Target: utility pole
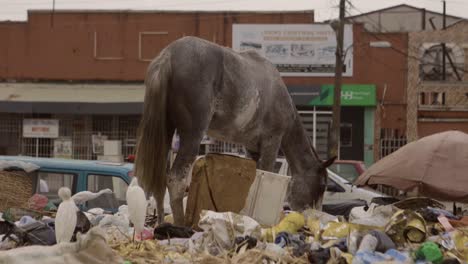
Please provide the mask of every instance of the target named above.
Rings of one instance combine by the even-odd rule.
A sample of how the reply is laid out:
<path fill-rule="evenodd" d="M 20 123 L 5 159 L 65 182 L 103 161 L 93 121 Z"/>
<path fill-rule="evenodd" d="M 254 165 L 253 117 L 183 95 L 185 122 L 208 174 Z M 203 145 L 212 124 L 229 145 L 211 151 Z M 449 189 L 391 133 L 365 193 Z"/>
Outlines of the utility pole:
<path fill-rule="evenodd" d="M 51 21 L 51 27 L 55 26 L 54 25 L 54 21 L 55 7 L 55 0 L 53 0 L 52 8 Z"/>
<path fill-rule="evenodd" d="M 445 81 L 446 79 L 446 46 L 445 42 L 443 43 L 442 44 L 442 80 Z M 447 29 L 446 28 L 446 1 L 444 0 L 443 3 L 443 30 Z"/>
<path fill-rule="evenodd" d="M 329 152 L 329 157 L 339 157 L 340 135 L 341 111 L 341 86 L 342 82 L 343 62 L 343 48 L 344 28 L 345 4 L 345 0 L 340 0 L 339 13 L 339 18 L 338 25 L 332 25 L 337 37 L 336 59 L 335 68 L 334 98 L 332 110 L 332 124 L 330 141 L 331 141 Z"/>

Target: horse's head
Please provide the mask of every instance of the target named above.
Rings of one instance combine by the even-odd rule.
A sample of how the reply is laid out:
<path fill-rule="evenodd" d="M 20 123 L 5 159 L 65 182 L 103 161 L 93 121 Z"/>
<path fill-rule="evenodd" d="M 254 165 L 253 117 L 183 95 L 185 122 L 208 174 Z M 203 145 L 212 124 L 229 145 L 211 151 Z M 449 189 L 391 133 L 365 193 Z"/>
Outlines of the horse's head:
<path fill-rule="evenodd" d="M 306 166 L 309 168 L 302 172 L 298 172 L 298 174 L 293 176 L 289 191 L 289 203 L 292 209 L 300 211 L 309 208 L 320 208 L 322 200 L 327 184 L 327 168 L 335 161 L 336 157 L 334 157 L 324 162 L 321 162 L 317 165 Z"/>

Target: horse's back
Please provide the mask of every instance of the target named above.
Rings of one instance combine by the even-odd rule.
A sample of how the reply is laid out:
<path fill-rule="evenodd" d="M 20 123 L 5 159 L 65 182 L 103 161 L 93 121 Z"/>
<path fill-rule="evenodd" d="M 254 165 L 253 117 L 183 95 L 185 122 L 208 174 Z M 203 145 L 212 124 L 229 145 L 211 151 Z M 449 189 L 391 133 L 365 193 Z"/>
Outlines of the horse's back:
<path fill-rule="evenodd" d="M 182 104 L 184 113 L 192 113 L 191 120 L 198 120 L 201 115 L 210 115 L 209 130 L 220 139 L 242 143 L 246 143 L 244 138 L 252 138 L 252 134 L 258 134 L 267 127 L 273 127 L 280 130 L 291 119 L 290 114 L 295 110 L 285 86 L 275 66 L 255 51 L 236 52 L 231 49 L 194 37 L 184 37 L 170 44 L 166 50 L 170 52 L 172 73 L 169 97 L 169 104 L 176 113 Z"/>

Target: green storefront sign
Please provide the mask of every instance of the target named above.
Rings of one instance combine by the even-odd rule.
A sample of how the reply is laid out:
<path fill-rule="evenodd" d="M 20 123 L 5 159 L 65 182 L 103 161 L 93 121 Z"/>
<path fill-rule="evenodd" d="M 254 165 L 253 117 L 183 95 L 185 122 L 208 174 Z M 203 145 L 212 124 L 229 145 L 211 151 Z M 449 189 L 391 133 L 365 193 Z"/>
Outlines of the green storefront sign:
<path fill-rule="evenodd" d="M 342 85 L 341 98 L 341 106 L 376 106 L 376 89 L 375 85 L 364 85 L 346 84 Z M 329 106 L 333 105 L 334 89 L 334 85 L 322 85 L 320 88 L 320 95 L 315 97 L 308 101 L 307 105 L 318 106 Z"/>

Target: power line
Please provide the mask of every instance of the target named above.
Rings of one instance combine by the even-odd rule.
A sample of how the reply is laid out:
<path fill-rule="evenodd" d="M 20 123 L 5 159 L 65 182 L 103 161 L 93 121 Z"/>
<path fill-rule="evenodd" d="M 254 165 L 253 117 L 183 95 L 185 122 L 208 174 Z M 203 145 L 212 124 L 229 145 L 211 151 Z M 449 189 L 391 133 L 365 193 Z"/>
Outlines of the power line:
<path fill-rule="evenodd" d="M 436 66 L 440 66 L 440 64 L 434 63 L 430 63 L 423 61 L 423 59 L 413 55 L 411 55 L 405 51 L 396 48 L 392 45 L 390 45 L 390 48 L 396 52 L 409 58 L 416 60 L 421 63 L 425 65 Z M 372 22 L 376 24 L 373 25 L 378 27 L 376 28 L 380 28 L 388 32 L 389 30 L 384 27 L 370 17 L 367 18 Z M 369 31 L 366 32 L 375 38 L 380 41 L 388 41 L 385 39 L 383 39 L 379 36 L 373 32 Z M 360 13 L 360 15 L 364 14 L 363 12 L 358 9 L 352 4 L 350 0 L 346 0 L 349 6 L 351 7 Z M 456 70 L 462 71 L 463 73 L 467 73 L 468 71 L 461 67 L 453 66 Z M 413 47 L 408 44 L 408 50 L 412 49 L 412 48 L 416 49 L 414 51 L 418 52 L 419 51 L 419 47 Z"/>

